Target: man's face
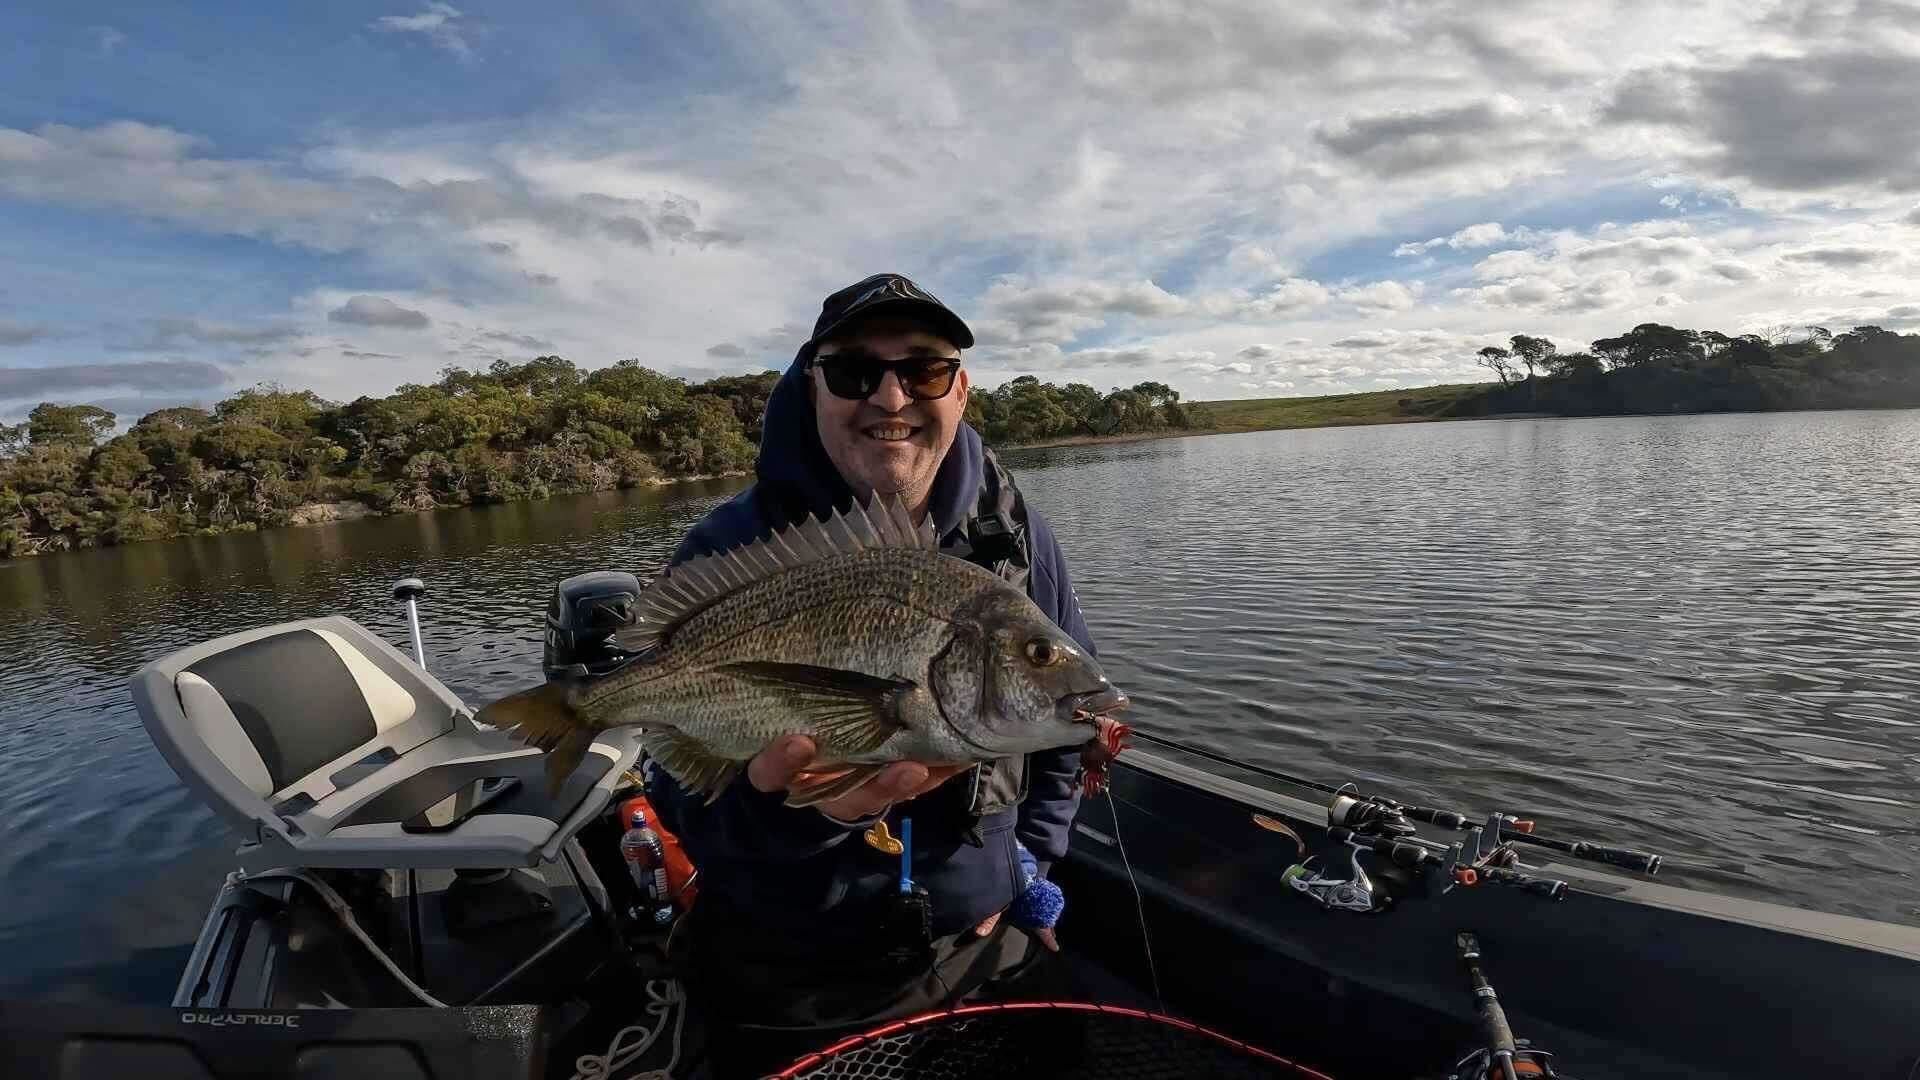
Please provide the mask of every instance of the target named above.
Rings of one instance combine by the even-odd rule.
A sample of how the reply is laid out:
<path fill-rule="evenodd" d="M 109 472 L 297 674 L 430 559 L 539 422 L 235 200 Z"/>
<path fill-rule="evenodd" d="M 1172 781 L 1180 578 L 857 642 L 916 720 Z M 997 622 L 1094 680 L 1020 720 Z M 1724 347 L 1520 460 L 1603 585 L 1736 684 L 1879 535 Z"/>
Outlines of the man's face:
<path fill-rule="evenodd" d="M 952 388 L 942 397 L 931 401 L 911 398 L 896 374 L 888 373 L 865 399 L 851 400 L 837 396 L 828 387 L 818 361 L 837 355 L 845 359 L 863 358 L 869 362 L 915 357 L 958 358 L 960 351 L 954 344 L 908 320 L 877 318 L 855 327 L 845 336 L 820 344 L 810 383 L 821 443 L 844 479 L 856 493 L 873 492 L 883 497 L 899 496 L 915 511 L 923 509 L 937 471 L 958 430 L 968 400 L 968 378 L 964 367 L 956 373 Z"/>

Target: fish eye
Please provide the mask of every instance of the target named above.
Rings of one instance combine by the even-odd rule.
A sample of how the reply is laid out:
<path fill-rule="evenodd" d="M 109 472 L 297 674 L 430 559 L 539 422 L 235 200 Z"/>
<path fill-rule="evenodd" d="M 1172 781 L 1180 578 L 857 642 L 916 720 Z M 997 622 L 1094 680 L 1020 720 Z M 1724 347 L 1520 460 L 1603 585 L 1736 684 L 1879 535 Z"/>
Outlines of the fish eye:
<path fill-rule="evenodd" d="M 1064 659 L 1065 652 L 1051 641 L 1043 638 L 1035 638 L 1026 643 L 1025 654 L 1028 660 L 1037 667 L 1050 667 Z"/>

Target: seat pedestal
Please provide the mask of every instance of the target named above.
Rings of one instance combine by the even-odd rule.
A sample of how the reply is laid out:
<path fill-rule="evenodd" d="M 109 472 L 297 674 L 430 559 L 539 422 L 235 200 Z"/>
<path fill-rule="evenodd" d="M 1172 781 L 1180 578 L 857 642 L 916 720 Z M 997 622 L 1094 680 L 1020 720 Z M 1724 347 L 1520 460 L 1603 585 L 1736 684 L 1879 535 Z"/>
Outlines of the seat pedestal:
<path fill-rule="evenodd" d="M 450 937 L 465 937 L 526 919 L 550 917 L 554 906 L 551 890 L 541 876 L 529 870 L 515 868 L 498 870 L 458 870 L 454 880 L 440 896 L 443 919 Z"/>

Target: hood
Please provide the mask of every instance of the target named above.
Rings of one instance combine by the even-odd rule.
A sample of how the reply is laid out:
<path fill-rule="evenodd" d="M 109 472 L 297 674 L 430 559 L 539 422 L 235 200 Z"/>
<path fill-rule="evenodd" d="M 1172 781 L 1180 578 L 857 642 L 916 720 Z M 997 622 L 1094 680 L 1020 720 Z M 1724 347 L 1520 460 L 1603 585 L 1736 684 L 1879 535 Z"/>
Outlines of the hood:
<path fill-rule="evenodd" d="M 804 348 L 784 373 L 768 398 L 756 470 L 758 497 L 779 508 L 790 521 L 811 513 L 823 517 L 852 505 L 853 494 L 822 447 L 807 390 Z M 984 470 L 984 448 L 978 433 L 963 420 L 935 479 L 928 508 L 943 539 L 974 516 Z"/>

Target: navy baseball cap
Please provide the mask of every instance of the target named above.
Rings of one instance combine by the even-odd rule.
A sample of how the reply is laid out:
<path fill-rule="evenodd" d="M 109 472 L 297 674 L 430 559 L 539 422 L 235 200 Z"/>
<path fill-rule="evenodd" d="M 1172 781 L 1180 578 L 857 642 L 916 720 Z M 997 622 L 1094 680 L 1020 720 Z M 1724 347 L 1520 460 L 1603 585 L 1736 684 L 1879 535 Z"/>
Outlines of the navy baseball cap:
<path fill-rule="evenodd" d="M 921 320 L 961 349 L 974 346 L 973 334 L 966 324 L 942 302 L 903 275 L 887 273 L 871 276 L 835 292 L 826 298 L 806 347 L 810 353 L 818 344 L 857 319 L 883 312 Z"/>

